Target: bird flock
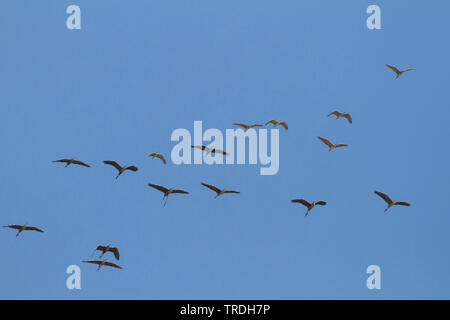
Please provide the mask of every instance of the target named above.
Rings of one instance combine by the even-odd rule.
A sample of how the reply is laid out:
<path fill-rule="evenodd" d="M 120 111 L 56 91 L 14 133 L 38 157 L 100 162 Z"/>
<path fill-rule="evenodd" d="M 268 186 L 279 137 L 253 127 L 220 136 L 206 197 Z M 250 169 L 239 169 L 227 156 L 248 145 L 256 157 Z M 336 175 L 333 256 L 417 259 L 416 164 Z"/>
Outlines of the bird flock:
<path fill-rule="evenodd" d="M 170 188 L 160 185 L 148 183 L 148 186 L 163 193 L 163 201 L 165 207 L 170 194 L 190 194 L 186 190 L 174 188 Z M 118 172 L 115 178 L 117 179 L 126 171 L 137 172 L 138 168 L 133 165 L 120 166 L 116 161 L 110 160 L 106 160 L 102 163 L 114 167 Z M 385 212 L 392 207 L 397 205 L 410 207 L 410 203 L 403 201 L 393 200 L 385 193 L 376 190 L 373 192 L 387 203 L 387 207 Z M 293 203 L 298 203 L 306 207 L 307 210 L 305 216 L 308 216 L 309 212 L 316 206 L 324 206 L 328 203 L 323 200 L 310 202 L 302 198 L 290 200 Z M 37 227 L 26 224 L 21 225 L 15 224 L 10 224 L 3 227 L 17 230 L 16 237 L 23 231 L 34 231 L 42 233 L 45 232 Z M 108 244 L 108 246 L 98 245 L 94 251 L 101 251 L 100 259 L 108 252 L 112 253 L 117 261 L 120 258 L 119 249 Z M 225 194 L 239 194 L 240 192 L 235 190 L 221 189 L 211 184 L 201 182 L 201 185 L 217 193 L 214 199 Z M 105 259 L 100 260 L 82 260 L 83 263 L 96 264 L 99 271 L 104 265 L 122 270 L 122 267 Z M 64 163 L 66 168 L 70 165 L 77 165 L 90 168 L 90 165 L 74 158 L 62 158 L 62 159 L 51 161 L 55 163 Z M 206 154 L 221 154 L 227 157 L 228 153 L 223 150 L 202 145 L 193 145 L 192 148 L 203 150 Z M 343 143 L 334 144 L 329 140 L 319 136 L 318 139 L 326 145 L 330 151 L 343 147 L 348 147 L 348 145 Z M 336 119 L 345 118 L 349 124 L 353 123 L 352 116 L 348 113 L 342 112 L 335 110 L 328 115 L 328 117 L 335 115 Z M 272 124 L 274 127 L 281 126 L 288 131 L 288 124 L 284 121 L 272 119 L 264 124 L 267 125 Z M 234 123 L 232 124 L 242 128 L 246 131 L 252 128 L 263 127 L 263 124 L 254 124 Z M 406 72 L 414 70 L 410 69 L 400 70 L 394 66 L 385 64 L 388 68 L 395 72 L 397 79 Z M 153 159 L 157 158 L 161 160 L 164 165 L 168 164 L 163 154 L 157 152 L 153 152 L 147 155 Z"/>

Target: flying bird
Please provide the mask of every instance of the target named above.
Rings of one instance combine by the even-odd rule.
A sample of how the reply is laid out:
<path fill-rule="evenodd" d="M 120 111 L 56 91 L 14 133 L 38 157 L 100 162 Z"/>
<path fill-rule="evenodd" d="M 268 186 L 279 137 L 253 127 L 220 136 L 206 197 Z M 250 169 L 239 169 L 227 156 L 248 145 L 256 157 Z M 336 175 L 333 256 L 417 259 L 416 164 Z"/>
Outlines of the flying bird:
<path fill-rule="evenodd" d="M 286 122 L 278 120 L 272 120 L 268 121 L 265 125 L 266 125 L 270 123 L 274 125 L 274 127 L 278 127 L 276 126 L 281 125 L 287 130 L 288 130 L 288 126 Z"/>
<path fill-rule="evenodd" d="M 402 71 L 398 69 L 394 66 L 386 64 L 386 67 L 390 68 L 391 70 L 395 72 L 397 76 L 396 77 L 397 80 L 403 73 L 414 70 L 410 68 Z"/>
<path fill-rule="evenodd" d="M 115 167 L 119 172 L 117 176 L 116 175 L 116 180 L 124 171 L 129 170 L 130 170 L 134 172 L 138 171 L 138 168 L 134 166 L 123 166 L 125 167 L 120 166 L 117 162 L 107 160 L 109 161 L 103 161 L 104 164 L 111 165 Z"/>
<path fill-rule="evenodd" d="M 165 204 L 164 202 L 164 206 L 165 206 L 169 195 L 178 193 L 181 194 L 189 194 L 189 192 L 179 189 L 170 188 L 166 188 L 166 187 L 149 183 L 148 186 L 156 189 L 164 193 L 163 200 L 163 201 L 166 200 Z"/>
<path fill-rule="evenodd" d="M 116 247 L 111 247 L 110 244 L 106 246 L 104 246 L 100 245 L 96 247 L 95 251 L 101 251 L 102 253 L 99 258 L 100 258 L 107 252 L 112 252 L 117 260 L 119 260 L 120 257 L 118 248 Z"/>
<path fill-rule="evenodd" d="M 404 201 L 391 200 L 389 196 L 386 194 L 378 191 L 374 191 L 375 195 L 376 194 L 384 200 L 388 205 L 388 207 L 383 211 L 385 212 L 390 208 L 395 205 L 410 206 L 410 204 Z"/>
<path fill-rule="evenodd" d="M 207 146 L 202 145 L 200 146 L 192 146 L 192 148 L 200 149 L 204 151 L 206 151 L 206 155 L 210 153 L 216 153 L 220 154 L 227 155 L 229 154 L 220 149 L 207 147 Z"/>
<path fill-rule="evenodd" d="M 331 115 L 335 115 L 336 117 L 336 119 L 338 119 L 342 117 L 346 118 L 350 124 L 352 123 L 352 119 L 351 115 L 347 113 L 343 113 L 342 111 L 342 113 L 336 110 L 336 111 L 331 112 L 328 116 L 329 117 Z"/>
<path fill-rule="evenodd" d="M 315 207 L 317 205 L 325 206 L 327 204 L 326 202 L 321 200 L 310 203 L 307 201 L 303 199 L 295 199 L 290 201 L 293 203 L 299 203 L 307 207 L 307 211 L 305 215 L 306 216 L 308 215 L 309 211 Z"/>
<path fill-rule="evenodd" d="M 245 129 L 246 132 L 249 129 L 256 127 L 260 127 L 264 126 L 260 124 L 255 124 L 249 125 L 242 123 L 233 123 L 233 125 L 239 126 Z"/>
<path fill-rule="evenodd" d="M 19 225 L 14 224 L 10 225 L 4 226 L 5 228 L 9 228 L 18 230 L 16 237 L 23 231 L 37 231 L 42 233 L 43 231 L 40 229 L 36 227 L 32 226 L 27 226 L 26 224 L 22 225 Z"/>
<path fill-rule="evenodd" d="M 240 192 L 233 190 L 220 189 L 212 185 L 208 184 L 202 182 L 201 184 L 206 187 L 216 192 L 218 194 L 214 197 L 216 198 L 226 193 L 230 193 L 239 194 Z"/>
<path fill-rule="evenodd" d="M 93 260 L 83 261 L 81 262 L 86 263 L 97 264 L 98 266 L 97 271 L 99 271 L 102 266 L 108 266 L 120 269 L 124 269 L 122 267 L 114 263 L 110 262 L 109 262 L 105 259 L 101 260 Z"/>
<path fill-rule="evenodd" d="M 66 163 L 65 167 L 69 166 L 71 164 L 81 165 L 86 167 L 90 167 L 91 166 L 81 161 L 77 160 L 74 159 L 76 158 L 73 158 L 69 159 L 61 159 L 53 161 L 51 162 L 57 163 L 55 162 Z"/>
<path fill-rule="evenodd" d="M 328 140 L 324 138 L 320 137 L 317 138 L 320 140 L 329 147 L 329 151 L 331 151 L 336 148 L 343 147 L 349 146 L 346 144 L 334 144 L 332 143 Z"/>
<path fill-rule="evenodd" d="M 158 153 L 159 152 L 154 152 L 156 153 L 151 153 L 147 156 L 152 157 L 153 160 L 155 157 L 160 159 L 165 165 L 167 164 L 165 159 L 163 155 Z"/>

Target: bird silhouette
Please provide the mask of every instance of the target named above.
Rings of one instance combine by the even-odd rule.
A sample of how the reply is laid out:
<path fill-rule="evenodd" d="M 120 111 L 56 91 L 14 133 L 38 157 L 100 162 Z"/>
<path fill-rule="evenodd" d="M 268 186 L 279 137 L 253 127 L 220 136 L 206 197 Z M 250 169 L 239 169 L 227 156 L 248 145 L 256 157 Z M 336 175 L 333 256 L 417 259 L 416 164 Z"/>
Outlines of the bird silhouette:
<path fill-rule="evenodd" d="M 249 129 L 256 127 L 260 127 L 264 126 L 260 124 L 255 124 L 249 125 L 242 123 L 233 123 L 233 125 L 239 126 L 245 129 L 246 132 Z"/>
<path fill-rule="evenodd" d="M 97 250 L 102 252 L 100 256 L 98 257 L 100 258 L 107 252 L 112 252 L 117 260 L 119 260 L 120 257 L 118 248 L 116 247 L 111 247 L 111 245 L 109 244 L 106 246 L 98 245 L 95 250 L 96 252 Z"/>
<path fill-rule="evenodd" d="M 316 201 L 311 203 L 307 201 L 304 199 L 295 199 L 290 201 L 293 203 L 299 203 L 307 207 L 307 211 L 305 215 L 305 217 L 308 215 L 309 211 L 315 207 L 317 205 L 325 206 L 327 204 L 325 201 L 319 200 L 321 201 Z"/>
<path fill-rule="evenodd" d="M 346 144 L 334 144 L 332 143 L 328 140 L 324 138 L 320 137 L 317 138 L 320 140 L 329 147 L 329 151 L 331 151 L 336 148 L 343 147 L 349 146 Z"/>
<path fill-rule="evenodd" d="M 116 175 L 116 179 L 124 172 L 127 170 L 133 171 L 134 172 L 138 171 L 138 168 L 134 166 L 125 166 L 123 167 L 119 165 L 116 161 L 112 161 L 108 160 L 107 161 L 103 161 L 104 164 L 111 165 L 116 168 L 119 172 L 117 176 Z"/>
<path fill-rule="evenodd" d="M 215 153 L 226 155 L 228 155 L 229 154 L 220 149 L 207 147 L 207 146 L 202 145 L 200 146 L 192 146 L 192 148 L 194 148 L 202 150 L 206 152 L 206 155 L 210 153 L 216 154 Z"/>
<path fill-rule="evenodd" d="M 395 205 L 409 206 L 411 205 L 407 202 L 403 201 L 391 200 L 389 196 L 386 194 L 378 191 L 374 191 L 375 195 L 376 194 L 384 200 L 388 205 L 388 207 L 383 211 L 385 212 L 390 208 Z"/>
<path fill-rule="evenodd" d="M 402 71 L 398 69 L 394 66 L 386 64 L 386 67 L 390 68 L 391 70 L 395 72 L 397 76 L 396 77 L 397 80 L 403 73 L 414 70 L 410 68 Z"/>
<path fill-rule="evenodd" d="M 346 113 L 342 113 L 336 110 L 332 112 L 327 116 L 329 117 L 331 115 L 335 115 L 336 117 L 336 119 L 338 119 L 342 117 L 346 118 L 351 125 L 352 121 L 352 118 L 350 114 Z"/>
<path fill-rule="evenodd" d="M 86 263 L 97 264 L 98 266 L 97 271 L 99 271 L 102 266 L 108 266 L 120 269 L 124 269 L 122 267 L 114 263 L 107 261 L 107 259 L 102 259 L 104 260 L 93 260 L 83 261 L 81 262 Z"/>
<path fill-rule="evenodd" d="M 32 226 L 27 226 L 27 224 L 22 225 L 13 224 L 4 226 L 5 228 L 9 228 L 18 230 L 16 237 L 22 232 L 25 231 L 30 231 L 45 232 L 40 229 L 36 227 Z"/>
<path fill-rule="evenodd" d="M 273 119 L 269 121 L 264 125 L 268 125 L 270 123 L 274 125 L 274 127 L 276 127 L 280 125 L 281 125 L 287 130 L 288 130 L 288 126 L 286 122 L 279 120 L 275 120 Z"/>
<path fill-rule="evenodd" d="M 229 193 L 239 194 L 240 192 L 233 190 L 220 189 L 212 185 L 208 184 L 202 182 L 201 184 L 206 187 L 216 192 L 218 194 L 214 197 L 216 198 L 224 194 Z"/>
<path fill-rule="evenodd" d="M 62 158 L 64 159 L 55 160 L 51 162 L 58 163 L 66 163 L 65 167 L 69 166 L 71 164 L 81 165 L 82 166 L 89 167 L 91 166 L 81 161 L 77 160 L 75 160 L 75 158 L 68 159 Z"/>
<path fill-rule="evenodd" d="M 163 155 L 158 153 L 159 152 L 154 152 L 156 153 L 151 153 L 147 156 L 152 157 L 153 160 L 155 157 L 160 159 L 165 165 L 167 164 L 165 159 Z"/>
<path fill-rule="evenodd" d="M 148 186 L 160 191 L 164 193 L 163 200 L 163 201 L 165 200 L 164 206 L 166 205 L 168 197 L 171 194 L 189 194 L 189 192 L 179 189 L 170 188 L 166 188 L 166 187 L 154 184 L 149 183 Z"/>

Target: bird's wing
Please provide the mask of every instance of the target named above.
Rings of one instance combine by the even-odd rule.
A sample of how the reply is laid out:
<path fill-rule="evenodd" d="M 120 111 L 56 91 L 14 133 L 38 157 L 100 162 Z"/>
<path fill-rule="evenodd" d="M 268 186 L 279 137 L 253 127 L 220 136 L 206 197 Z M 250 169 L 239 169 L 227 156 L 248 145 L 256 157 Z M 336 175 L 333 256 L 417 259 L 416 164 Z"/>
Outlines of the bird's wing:
<path fill-rule="evenodd" d="M 339 116 L 341 113 L 338 111 L 336 110 L 332 112 L 328 115 L 329 118 L 330 115 L 334 115 Z"/>
<path fill-rule="evenodd" d="M 397 204 L 395 205 L 399 205 L 408 206 L 409 208 L 410 204 L 404 201 L 400 201 L 395 203 Z"/>
<path fill-rule="evenodd" d="M 255 127 L 261 127 L 264 125 L 258 124 L 255 124 L 248 126 L 252 128 Z"/>
<path fill-rule="evenodd" d="M 25 230 L 36 231 L 40 232 L 44 232 L 44 231 L 36 227 L 31 226 L 27 226 L 26 225 Z"/>
<path fill-rule="evenodd" d="M 161 159 L 164 164 L 166 165 L 167 164 L 165 159 L 163 155 L 161 154 L 156 155 L 156 157 L 160 159 Z"/>
<path fill-rule="evenodd" d="M 293 203 L 299 203 L 307 207 L 309 207 L 312 205 L 309 202 L 303 199 L 295 199 L 290 201 Z"/>
<path fill-rule="evenodd" d="M 171 193 L 189 194 L 189 192 L 179 189 L 175 189 L 171 191 L 173 192 Z"/>
<path fill-rule="evenodd" d="M 8 225 L 4 226 L 5 228 L 20 229 L 23 227 L 21 225 L 11 224 L 13 225 Z"/>
<path fill-rule="evenodd" d="M 383 200 L 389 204 L 393 202 L 392 201 L 387 194 L 377 191 L 374 191 L 374 193 L 381 197 Z"/>
<path fill-rule="evenodd" d="M 214 148 L 215 149 L 213 149 L 215 153 L 224 154 L 222 155 L 227 155 L 229 154 L 224 151 L 223 150 Z"/>
<path fill-rule="evenodd" d="M 101 261 L 97 260 L 90 260 L 86 261 L 81 261 L 84 263 L 88 263 L 100 265 L 101 263 Z"/>
<path fill-rule="evenodd" d="M 269 121 L 264 125 L 270 124 L 268 123 L 275 124 L 277 123 L 276 120 L 273 120 L 273 119 Z"/>
<path fill-rule="evenodd" d="M 86 167 L 90 167 L 91 166 L 81 161 L 77 160 L 73 160 L 72 163 L 74 164 L 81 165 Z"/>
<path fill-rule="evenodd" d="M 348 118 L 346 119 L 350 122 L 348 123 L 352 123 L 352 118 L 350 114 L 344 114 L 343 117 Z"/>
<path fill-rule="evenodd" d="M 116 259 L 119 260 L 120 257 L 118 248 L 116 247 L 114 247 L 109 249 L 111 250 L 109 251 L 113 252 Z"/>
<path fill-rule="evenodd" d="M 323 206 L 327 204 L 325 201 L 319 200 L 321 201 L 317 201 L 316 204 L 317 205 L 322 205 Z"/>
<path fill-rule="evenodd" d="M 107 161 L 103 161 L 104 164 L 112 165 L 113 166 L 118 170 L 120 171 L 122 168 L 116 161 L 112 161 L 108 160 Z"/>
<path fill-rule="evenodd" d="M 288 126 L 286 122 L 282 121 L 284 122 L 280 122 L 281 125 L 287 130 L 288 130 Z"/>
<path fill-rule="evenodd" d="M 239 194 L 240 192 L 239 191 L 231 190 L 225 190 L 224 193 L 230 193 Z"/>
<path fill-rule="evenodd" d="M 402 71 L 403 72 L 413 71 L 415 69 L 410 68 Z"/>
<path fill-rule="evenodd" d="M 335 146 L 336 148 L 341 147 L 345 147 L 349 145 L 346 144 L 336 144 Z"/>
<path fill-rule="evenodd" d="M 221 190 L 216 187 L 212 185 L 208 184 L 202 182 L 201 184 L 206 187 L 216 192 L 216 193 L 220 193 Z"/>
<path fill-rule="evenodd" d="M 330 147 L 334 146 L 333 145 L 330 141 L 324 138 L 320 137 L 317 138 L 320 140 L 325 144 Z"/>
<path fill-rule="evenodd" d="M 162 186 L 149 183 L 148 186 L 152 187 L 164 193 L 165 193 L 169 190 L 168 189 Z"/>
<path fill-rule="evenodd" d="M 95 250 L 103 251 L 107 248 L 105 246 L 99 245 L 98 245 Z"/>
<path fill-rule="evenodd" d="M 199 146 L 192 146 L 190 147 L 195 148 L 203 150 L 207 149 L 207 147 L 203 145 Z"/>
<path fill-rule="evenodd" d="M 386 64 L 386 68 L 387 67 L 394 71 L 397 75 L 401 73 L 396 67 Z"/>
<path fill-rule="evenodd" d="M 122 267 L 114 263 L 106 261 L 104 264 L 104 265 L 113 267 L 115 268 L 122 269 Z"/>
<path fill-rule="evenodd" d="M 125 170 L 130 170 L 134 172 L 138 171 L 138 168 L 134 166 L 127 166 Z"/>
<path fill-rule="evenodd" d="M 250 127 L 251 126 L 241 123 L 233 123 L 233 125 L 239 126 L 245 128 L 245 129 L 249 129 Z"/>
<path fill-rule="evenodd" d="M 66 163 L 70 161 L 70 159 L 61 159 L 52 161 L 53 162 L 61 162 Z"/>

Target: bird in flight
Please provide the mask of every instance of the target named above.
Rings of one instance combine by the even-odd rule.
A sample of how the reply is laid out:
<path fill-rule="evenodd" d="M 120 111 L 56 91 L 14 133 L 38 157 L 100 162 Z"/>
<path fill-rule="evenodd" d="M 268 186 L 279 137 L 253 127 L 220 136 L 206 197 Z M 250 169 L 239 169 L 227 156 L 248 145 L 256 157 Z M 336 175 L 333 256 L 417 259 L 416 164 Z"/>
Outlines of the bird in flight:
<path fill-rule="evenodd" d="M 104 164 L 111 165 L 115 167 L 119 172 L 117 176 L 116 175 L 116 180 L 124 171 L 129 170 L 130 170 L 134 172 L 138 171 L 138 168 L 134 166 L 123 166 L 125 167 L 120 166 L 117 162 L 107 160 L 109 161 L 103 161 Z"/>
<path fill-rule="evenodd" d="M 179 189 L 170 188 L 166 188 L 166 187 L 149 183 L 148 186 L 156 189 L 164 193 L 163 200 L 163 201 L 165 200 L 164 206 L 165 206 L 169 195 L 178 193 L 181 194 L 189 194 L 189 192 Z"/>
<path fill-rule="evenodd" d="M 147 156 L 152 157 L 153 160 L 155 157 L 160 159 L 165 165 L 167 164 L 165 159 L 163 155 L 158 153 L 159 152 L 154 152 L 156 153 L 151 153 Z"/>
<path fill-rule="evenodd" d="M 336 111 L 331 112 L 328 116 L 329 117 L 331 115 L 335 115 L 336 117 L 336 119 L 338 119 L 342 117 L 346 118 L 350 124 L 352 123 L 352 119 L 351 115 L 347 113 L 343 113 L 342 111 L 342 113 L 336 110 Z"/>
<path fill-rule="evenodd" d="M 107 252 L 112 252 L 117 260 L 119 260 L 120 254 L 119 256 L 119 251 L 117 247 L 111 247 L 110 243 L 109 245 L 105 246 L 100 245 L 96 247 L 97 248 L 93 251 L 101 251 L 102 253 L 99 258 L 100 258 Z"/>
<path fill-rule="evenodd" d="M 86 263 L 97 264 L 98 266 L 97 271 L 99 271 L 102 266 L 108 266 L 120 269 L 124 269 L 122 267 L 114 263 L 106 261 L 108 260 L 106 259 L 102 259 L 104 260 L 93 260 L 83 261 L 81 262 Z"/>
<path fill-rule="evenodd" d="M 208 155 L 210 153 L 216 153 L 225 155 L 229 155 L 226 152 L 220 149 L 214 148 L 210 148 L 206 146 L 202 145 L 200 146 L 192 146 L 192 148 L 200 149 L 204 151 L 206 151 L 206 155 Z"/>
<path fill-rule="evenodd" d="M 240 192 L 233 190 L 220 189 L 212 185 L 208 184 L 202 182 L 201 184 L 206 187 L 216 192 L 218 194 L 214 197 L 216 198 L 226 193 L 230 193 L 239 194 Z"/>
<path fill-rule="evenodd" d="M 256 127 L 260 127 L 264 126 L 260 124 L 255 124 L 249 125 L 242 123 L 233 123 L 233 125 L 239 126 L 245 129 L 246 132 L 249 129 Z"/>
<path fill-rule="evenodd" d="M 299 203 L 307 207 L 307 211 L 305 215 L 306 216 L 308 215 L 309 211 L 315 207 L 317 205 L 325 206 L 327 204 L 326 202 L 321 200 L 310 203 L 307 201 L 303 199 L 295 199 L 290 201 L 293 203 Z"/>
<path fill-rule="evenodd" d="M 385 212 L 390 208 L 395 205 L 410 206 L 410 204 L 404 201 L 391 200 L 389 196 L 386 194 L 378 191 L 374 191 L 375 195 L 376 194 L 384 200 L 388 205 L 388 207 L 383 211 Z"/>
<path fill-rule="evenodd" d="M 397 80 L 403 73 L 414 70 L 415 69 L 408 68 L 410 69 L 402 70 L 402 71 L 398 69 L 394 66 L 386 64 L 386 67 L 390 68 L 391 70 L 395 72 L 397 76 L 396 77 Z"/>
<path fill-rule="evenodd" d="M 331 151 L 336 148 L 343 147 L 349 146 L 346 144 L 334 144 L 332 143 L 328 140 L 324 138 L 320 137 L 317 138 L 320 140 L 329 147 L 329 151 Z"/>
<path fill-rule="evenodd" d="M 81 165 L 82 166 L 89 167 L 91 166 L 81 161 L 77 160 L 74 159 L 76 158 L 73 158 L 69 159 L 61 159 L 53 161 L 51 162 L 57 163 L 55 162 L 66 163 L 65 167 L 69 166 L 71 164 Z"/>
<path fill-rule="evenodd" d="M 32 226 L 27 226 L 26 224 L 22 225 L 19 225 L 14 224 L 10 225 L 4 226 L 5 228 L 9 228 L 18 230 L 16 237 L 23 231 L 37 231 L 42 233 L 43 231 L 40 229 L 36 227 Z"/>
<path fill-rule="evenodd" d="M 288 126 L 286 122 L 278 120 L 272 120 L 268 121 L 265 125 L 268 125 L 270 123 L 274 125 L 274 127 L 278 127 L 276 126 L 281 125 L 287 130 L 288 130 Z"/>

